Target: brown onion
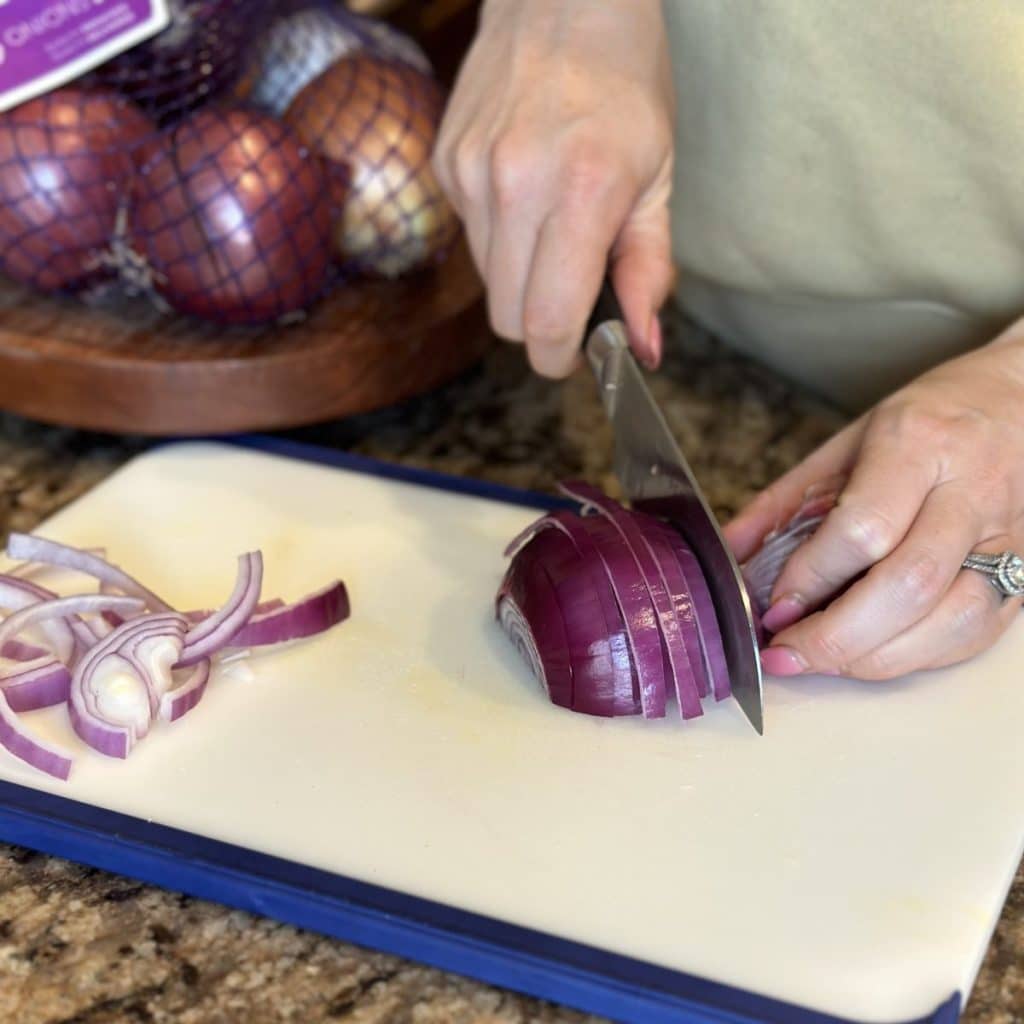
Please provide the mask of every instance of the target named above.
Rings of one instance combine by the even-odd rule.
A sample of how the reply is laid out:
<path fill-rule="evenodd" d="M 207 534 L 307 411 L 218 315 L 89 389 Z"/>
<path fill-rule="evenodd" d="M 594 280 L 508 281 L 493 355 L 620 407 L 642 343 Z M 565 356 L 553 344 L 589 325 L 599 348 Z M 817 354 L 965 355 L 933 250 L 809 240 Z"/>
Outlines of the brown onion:
<path fill-rule="evenodd" d="M 351 189 L 335 232 L 336 249 L 343 260 L 360 269 L 392 277 L 433 262 L 454 240 L 459 224 L 431 168 L 430 159 L 443 106 L 442 92 L 432 78 L 407 65 L 360 53 L 337 62 L 303 89 L 285 113 L 285 120 L 306 143 L 349 171 Z"/>
<path fill-rule="evenodd" d="M 0 116 L 0 271 L 16 281 L 42 291 L 71 290 L 82 286 L 94 275 L 101 254 L 114 236 L 119 207 L 127 194 L 132 174 L 132 150 L 154 131 L 147 119 L 133 105 L 111 93 L 65 88 L 40 96 Z"/>
<path fill-rule="evenodd" d="M 320 294 L 330 262 L 332 209 L 328 181 L 319 160 L 308 153 L 288 128 L 266 115 L 251 110 L 225 108 L 202 111 L 187 118 L 146 154 L 131 218 L 132 245 L 152 269 L 154 287 L 176 310 L 205 318 L 238 323 L 267 321 L 304 309 Z"/>

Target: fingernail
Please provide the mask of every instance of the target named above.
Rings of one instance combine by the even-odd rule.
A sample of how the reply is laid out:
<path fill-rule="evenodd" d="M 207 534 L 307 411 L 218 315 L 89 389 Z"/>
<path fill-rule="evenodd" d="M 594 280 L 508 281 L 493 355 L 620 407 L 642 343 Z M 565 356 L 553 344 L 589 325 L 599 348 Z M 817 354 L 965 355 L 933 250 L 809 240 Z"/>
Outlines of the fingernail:
<path fill-rule="evenodd" d="M 792 594 L 784 596 L 773 603 L 764 614 L 761 621 L 765 629 L 772 633 L 778 633 L 797 622 L 806 613 L 806 604 L 798 595 Z"/>
<path fill-rule="evenodd" d="M 780 647 L 769 647 L 761 651 L 760 659 L 763 671 L 769 675 L 780 677 L 790 677 L 803 674 L 808 671 L 808 666 L 800 654 L 791 648 L 779 646 Z"/>
<path fill-rule="evenodd" d="M 648 328 L 646 341 L 647 357 L 644 364 L 651 370 L 655 370 L 660 364 L 663 352 L 663 338 L 661 325 L 657 314 L 653 312 Z"/>

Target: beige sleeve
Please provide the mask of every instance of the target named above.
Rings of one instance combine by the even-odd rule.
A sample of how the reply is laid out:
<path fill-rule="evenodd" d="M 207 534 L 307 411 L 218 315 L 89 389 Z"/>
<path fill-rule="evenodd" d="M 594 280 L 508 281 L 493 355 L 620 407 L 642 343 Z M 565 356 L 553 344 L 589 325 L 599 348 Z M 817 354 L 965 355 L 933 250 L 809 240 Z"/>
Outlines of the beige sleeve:
<path fill-rule="evenodd" d="M 1024 5 L 988 0 L 665 0 L 679 103 L 672 241 L 681 272 L 678 298 L 693 316 L 764 361 L 849 405 L 864 404 L 934 363 L 986 339 L 1024 310 Z"/>

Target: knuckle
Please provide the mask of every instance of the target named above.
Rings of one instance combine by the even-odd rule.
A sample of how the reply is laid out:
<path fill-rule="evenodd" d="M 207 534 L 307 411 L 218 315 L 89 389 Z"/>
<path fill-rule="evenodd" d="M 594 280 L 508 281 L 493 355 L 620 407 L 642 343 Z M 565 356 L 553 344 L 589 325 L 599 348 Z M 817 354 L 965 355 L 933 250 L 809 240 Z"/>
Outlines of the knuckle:
<path fill-rule="evenodd" d="M 851 652 L 845 638 L 833 632 L 825 631 L 816 631 L 813 636 L 808 637 L 804 645 L 809 665 L 818 670 L 839 670 L 844 666 L 851 662 Z"/>
<path fill-rule="evenodd" d="M 967 589 L 955 606 L 951 626 L 952 632 L 962 643 L 976 641 L 984 636 L 995 627 L 996 613 L 995 603 L 992 595 L 983 591 L 981 587 L 989 588 L 989 584 L 980 580 L 979 583 Z"/>
<path fill-rule="evenodd" d="M 833 514 L 842 541 L 864 564 L 872 564 L 879 561 L 893 551 L 900 538 L 898 531 L 890 519 L 876 508 L 866 506 L 851 501 L 845 502 L 841 499 Z"/>
<path fill-rule="evenodd" d="M 585 205 L 595 202 L 606 194 L 618 175 L 612 159 L 606 147 L 587 136 L 574 141 L 565 155 L 563 174 L 564 193 L 569 201 Z"/>
<path fill-rule="evenodd" d="M 914 443 L 932 445 L 937 441 L 944 439 L 948 433 L 948 416 L 920 403 L 904 399 L 896 399 L 882 404 L 880 410 L 887 434 L 902 438 Z"/>
<path fill-rule="evenodd" d="M 498 207 L 506 210 L 516 205 L 530 186 L 530 179 L 535 162 L 531 157 L 529 147 L 515 136 L 503 136 L 494 145 L 491 151 L 489 169 L 492 191 Z"/>
<path fill-rule="evenodd" d="M 887 681 L 898 677 L 904 673 L 904 668 L 894 657 L 892 653 L 883 646 L 856 660 L 849 666 L 848 674 L 858 679 L 869 681 Z"/>
<path fill-rule="evenodd" d="M 895 582 L 896 595 L 901 605 L 909 605 L 916 608 L 931 607 L 941 595 L 945 587 L 948 575 L 944 561 L 931 551 L 924 550 L 915 552 L 901 567 L 899 575 Z"/>
<path fill-rule="evenodd" d="M 523 332 L 528 343 L 533 347 L 548 349 L 565 345 L 571 333 L 565 318 L 564 312 L 545 303 L 546 304 L 528 304 L 524 311 L 523 322 Z"/>
<path fill-rule="evenodd" d="M 484 158 L 480 147 L 474 140 L 464 139 L 455 145 L 450 157 L 450 170 L 448 176 L 455 190 L 466 196 L 473 196 L 479 191 L 480 169 Z"/>

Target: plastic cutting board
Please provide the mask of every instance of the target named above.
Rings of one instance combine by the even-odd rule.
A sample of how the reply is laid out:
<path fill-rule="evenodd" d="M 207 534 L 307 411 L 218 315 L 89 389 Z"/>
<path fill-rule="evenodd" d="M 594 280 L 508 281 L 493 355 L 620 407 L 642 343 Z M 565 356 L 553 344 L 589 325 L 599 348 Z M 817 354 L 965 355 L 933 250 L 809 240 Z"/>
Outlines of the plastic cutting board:
<path fill-rule="evenodd" d="M 42 534 L 80 545 L 106 545 L 112 558 L 175 603 L 212 606 L 231 589 L 237 551 L 259 546 L 267 559 L 265 593 L 295 599 L 337 574 L 350 588 L 354 617 L 326 636 L 262 657 L 214 679 L 203 703 L 180 723 L 155 729 L 123 763 L 81 749 L 59 708 L 28 716 L 40 732 L 80 753 L 69 783 L 51 782 L 0 751 L 0 837 L 234 905 L 627 1021 L 954 1021 L 970 988 L 1021 853 L 1024 834 L 1024 630 L 1016 628 L 993 650 L 966 666 L 882 686 L 818 679 L 768 683 L 765 736 L 760 739 L 730 701 L 694 722 L 590 719 L 551 707 L 491 619 L 506 544 L 545 500 L 272 441 L 238 445 L 190 443 L 165 447 L 140 457 L 39 529 Z"/>

